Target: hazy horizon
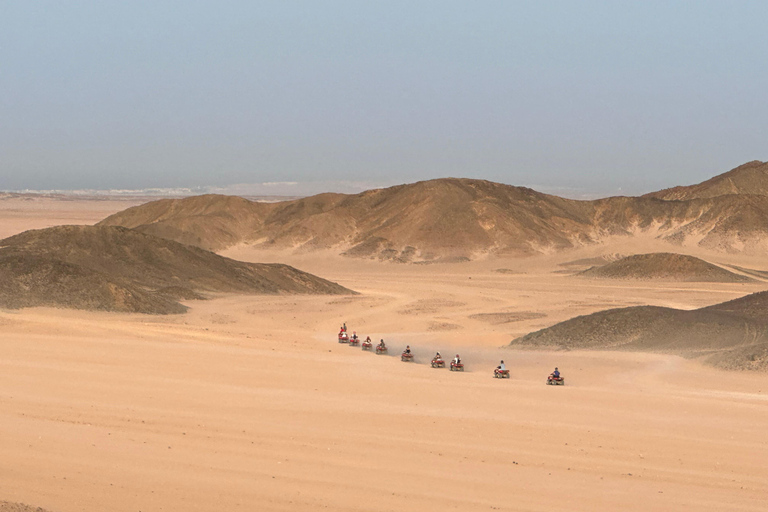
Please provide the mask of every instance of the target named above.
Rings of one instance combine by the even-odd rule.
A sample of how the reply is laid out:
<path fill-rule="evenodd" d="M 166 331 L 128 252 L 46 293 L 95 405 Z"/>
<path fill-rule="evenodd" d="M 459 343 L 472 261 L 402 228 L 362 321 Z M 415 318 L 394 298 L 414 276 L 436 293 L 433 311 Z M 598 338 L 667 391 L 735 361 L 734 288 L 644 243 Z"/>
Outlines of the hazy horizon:
<path fill-rule="evenodd" d="M 264 197 L 287 198 L 304 197 L 325 193 L 334 193 L 355 194 L 369 190 L 414 183 L 421 180 L 399 182 L 379 183 L 372 182 L 330 181 L 284 182 L 244 183 L 225 185 L 204 185 L 193 187 L 148 187 L 133 189 L 16 189 L 0 190 L 0 193 L 23 194 L 88 196 L 121 197 L 186 197 L 195 195 L 212 194 L 232 195 L 253 198 Z M 663 189 L 654 189 L 634 191 L 619 187 L 613 190 L 605 188 L 592 189 L 585 187 L 566 187 L 554 185 L 502 183 L 506 185 L 529 188 L 542 193 L 578 200 L 589 200 L 615 196 L 638 196 Z M 695 183 L 681 183 L 676 185 L 692 185 Z"/>
<path fill-rule="evenodd" d="M 334 193 L 355 194 L 369 190 L 386 188 L 415 182 L 392 183 L 388 184 L 337 182 L 309 182 L 305 183 L 293 182 L 291 183 L 270 183 L 236 184 L 224 186 L 210 186 L 163 188 L 117 189 L 22 189 L 0 190 L 0 194 L 5 193 L 11 194 L 88 196 L 121 197 L 186 197 L 195 195 L 214 194 L 231 195 L 245 197 L 269 197 L 282 198 L 305 197 L 325 193 Z M 617 195 L 641 195 L 627 193 L 620 189 L 612 193 L 601 194 L 587 189 L 563 188 L 522 184 L 518 185 L 506 184 L 528 188 L 544 193 L 571 199 L 595 199 Z"/>
<path fill-rule="evenodd" d="M 751 160 L 768 160 L 764 136 L 767 126 L 768 45 L 758 42 L 768 15 L 768 4 L 760 2 L 522 2 L 244 2 L 136 2 L 128 3 L 3 2 L 0 7 L 0 189 L 41 191 L 181 189 L 276 190 L 270 183 L 293 183 L 281 195 L 307 195 L 324 191 L 348 192 L 450 176 L 484 179 L 574 198 L 641 194 L 678 185 L 698 183 Z"/>

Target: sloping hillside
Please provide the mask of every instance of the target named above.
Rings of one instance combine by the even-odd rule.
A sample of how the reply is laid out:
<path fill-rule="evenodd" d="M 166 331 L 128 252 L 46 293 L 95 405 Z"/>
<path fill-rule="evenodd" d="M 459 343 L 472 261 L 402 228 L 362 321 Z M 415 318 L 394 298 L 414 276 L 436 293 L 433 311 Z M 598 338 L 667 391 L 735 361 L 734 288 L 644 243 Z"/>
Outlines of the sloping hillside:
<path fill-rule="evenodd" d="M 0 257 L 0 307 L 14 309 L 38 306 L 63 307 L 75 309 L 134 312 L 157 314 L 183 313 L 187 309 L 171 297 L 161 292 L 152 292 L 123 279 L 113 277 L 78 265 L 67 263 L 57 259 L 38 256 L 9 255 Z"/>
<path fill-rule="evenodd" d="M 245 235 L 238 229 L 221 230 L 221 212 L 228 210 L 231 197 L 213 196 L 152 203 L 115 214 L 102 221 L 100 225 L 121 225 L 156 235 L 218 249 L 232 244 L 233 240 L 269 247 L 310 249 L 337 248 L 349 256 L 430 260 L 442 257 L 470 256 L 474 253 L 492 250 L 501 252 L 530 253 L 540 248 L 564 248 L 573 246 L 573 240 L 590 231 L 589 205 L 539 193 L 529 189 L 507 186 L 479 180 L 442 179 L 364 192 L 356 195 L 326 194 L 276 204 L 259 204 L 256 208 L 239 210 L 241 216 L 255 215 L 252 221 L 241 220 L 240 225 L 248 225 L 252 231 Z M 209 203 L 205 209 L 198 207 L 203 200 Z M 201 209 L 218 213 L 201 213 Z"/>
<path fill-rule="evenodd" d="M 649 306 L 612 309 L 574 318 L 513 340 L 510 345 L 523 347 L 569 349 L 619 349 L 681 354 L 690 357 L 703 357 L 706 362 L 723 368 L 734 369 L 768 370 L 768 292 L 760 292 L 729 302 L 691 311 Z"/>
<path fill-rule="evenodd" d="M 768 195 L 768 162 L 752 161 L 698 184 L 689 186 L 679 186 L 647 194 L 645 197 L 650 197 L 667 200 L 686 200 L 715 197 L 732 194 Z"/>
<path fill-rule="evenodd" d="M 206 196 L 155 202 L 129 209 L 104 219 L 99 225 L 120 225 L 158 236 L 215 250 L 219 250 L 238 243 L 254 244 L 258 247 L 302 250 L 331 249 L 348 256 L 397 261 L 434 261 L 473 258 L 485 254 L 525 255 L 550 252 L 598 243 L 609 237 L 630 237 L 642 233 L 675 245 L 696 245 L 716 251 L 757 253 L 768 250 L 768 195 L 729 195 L 682 201 L 670 201 L 649 197 L 617 197 L 591 201 L 575 201 L 540 193 L 530 189 L 477 180 L 449 178 L 368 191 L 356 195 L 326 194 L 281 203 L 261 204 L 224 196 Z"/>
<path fill-rule="evenodd" d="M 117 225 L 138 230 L 149 234 L 214 251 L 233 245 L 248 239 L 251 234 L 259 231 L 263 226 L 263 217 L 270 208 L 268 204 L 254 202 L 235 196 L 211 195 L 201 195 L 180 200 L 166 199 L 155 201 L 127 209 L 102 221 L 100 225 Z M 112 218 L 119 218 L 119 222 L 111 222 Z"/>
<path fill-rule="evenodd" d="M 42 508 L 29 506 L 24 504 L 4 501 L 0 501 L 0 512 L 46 512 L 46 510 Z"/>
<path fill-rule="evenodd" d="M 183 312 L 185 308 L 176 300 L 198 296 L 198 292 L 221 292 L 255 294 L 338 294 L 353 293 L 343 287 L 286 265 L 245 263 L 225 258 L 205 250 L 120 227 L 106 226 L 61 226 L 40 230 L 28 231 L 0 241 L 0 306 L 12 308 L 43 305 L 115 311 L 130 311 L 160 314 Z"/>
<path fill-rule="evenodd" d="M 596 279 L 664 280 L 686 282 L 749 282 L 754 280 L 748 277 L 734 273 L 693 256 L 670 253 L 653 253 L 628 256 L 601 266 L 596 266 L 579 273 L 577 276 Z"/>

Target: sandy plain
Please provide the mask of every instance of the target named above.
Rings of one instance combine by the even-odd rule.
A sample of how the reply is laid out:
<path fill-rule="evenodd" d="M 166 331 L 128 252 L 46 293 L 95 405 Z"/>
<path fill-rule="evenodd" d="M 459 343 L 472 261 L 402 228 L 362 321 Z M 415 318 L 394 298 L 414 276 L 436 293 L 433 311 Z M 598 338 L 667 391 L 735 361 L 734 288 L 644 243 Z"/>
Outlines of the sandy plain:
<path fill-rule="evenodd" d="M 673 355 L 600 351 L 540 352 L 500 349 L 514 337 L 574 316 L 612 307 L 642 304 L 695 308 L 767 289 L 766 281 L 743 284 L 616 282 L 587 281 L 567 276 L 561 263 L 614 251 L 626 254 L 655 250 L 653 240 L 634 239 L 559 255 L 441 265 L 401 265 L 352 260 L 329 254 L 260 253 L 243 246 L 224 251 L 224 255 L 251 261 L 283 261 L 358 291 L 361 295 L 346 297 L 226 297 L 189 302 L 190 313 L 176 316 L 147 316 L 46 309 L 0 310 L 0 500 L 26 503 L 52 511 L 397 510 L 628 510 L 762 511 L 768 509 L 768 375 L 718 371 Z M 51 202 L 25 201 L 0 211 L 0 236 L 48 225 L 94 222 L 129 205 L 122 202 Z M 337 329 L 343 321 L 360 334 L 388 340 L 390 356 L 378 356 L 336 342 Z M 464 374 L 429 368 L 428 361 L 437 348 L 446 356 L 460 352 L 468 368 Z M 744 267 L 766 269 L 765 261 L 745 256 L 699 255 Z M 545 376 L 558 365 L 567 379 L 564 387 L 544 386 Z M 513 376 L 508 380 L 492 379 L 492 369 L 503 357 Z M 401 363 L 396 355 L 408 343 L 415 350 L 415 364 Z"/>

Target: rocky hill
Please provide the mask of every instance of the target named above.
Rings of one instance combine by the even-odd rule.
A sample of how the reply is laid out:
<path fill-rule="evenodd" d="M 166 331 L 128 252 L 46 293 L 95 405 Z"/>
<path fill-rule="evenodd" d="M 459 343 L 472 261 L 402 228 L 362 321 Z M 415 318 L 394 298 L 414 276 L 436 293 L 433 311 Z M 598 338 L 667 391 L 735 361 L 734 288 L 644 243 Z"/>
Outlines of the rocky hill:
<path fill-rule="evenodd" d="M 696 185 L 675 187 L 648 194 L 644 197 L 650 197 L 667 200 L 687 200 L 703 198 L 711 198 L 725 195 L 736 194 L 743 195 L 747 194 L 768 196 L 768 162 L 752 161 Z"/>
<path fill-rule="evenodd" d="M 220 250 L 239 243 L 253 244 L 260 247 L 302 250 L 331 249 L 348 256 L 397 261 L 453 261 L 489 254 L 525 255 L 550 252 L 602 242 L 611 237 L 630 237 L 640 234 L 649 235 L 672 245 L 697 245 L 714 251 L 759 253 L 768 250 L 768 196 L 735 194 L 673 201 L 651 197 L 616 197 L 590 201 L 577 201 L 540 193 L 530 189 L 477 180 L 446 178 L 368 191 L 356 195 L 326 194 L 285 202 L 266 204 L 225 196 L 205 196 L 153 202 L 120 212 L 105 219 L 99 224 L 130 227 L 142 232 L 214 250 Z"/>
<path fill-rule="evenodd" d="M 44 509 L 39 507 L 34 507 L 26 505 L 21 503 L 17 503 L 4 501 L 0 501 L 0 512 L 48 512 Z"/>
<path fill-rule="evenodd" d="M 232 245 L 234 241 L 269 247 L 311 249 L 335 248 L 349 256 L 372 257 L 404 260 L 461 257 L 490 250 L 529 253 L 536 247 L 572 247 L 571 238 L 589 231 L 589 209 L 586 205 L 525 189 L 476 180 L 444 179 L 369 191 L 354 195 L 326 194 L 281 203 L 261 204 L 239 210 L 240 224 L 233 227 L 226 221 L 222 222 L 222 212 L 228 211 L 232 198 L 224 196 L 209 196 L 151 203 L 118 213 L 102 221 L 100 225 L 119 225 L 217 250 Z M 200 213 L 200 202 L 207 202 L 207 211 L 217 213 Z M 248 225 L 247 234 L 238 227 Z"/>
<path fill-rule="evenodd" d="M 218 292 L 253 294 L 343 294 L 354 293 L 339 285 L 285 265 L 245 263 L 226 258 L 205 250 L 121 227 L 109 226 L 61 226 L 52 228 L 28 231 L 0 241 L 0 307 L 15 308 L 34 306 L 49 306 L 112 311 L 125 311 L 157 314 L 180 313 L 187 309 L 177 301 L 202 297 L 201 293 Z"/>
<path fill-rule="evenodd" d="M 238 243 L 256 233 L 263 227 L 263 218 L 270 209 L 270 204 L 254 202 L 237 196 L 202 195 L 178 200 L 168 199 L 158 200 L 127 209 L 102 221 L 100 225 L 117 225 L 138 230 L 153 235 L 210 250 L 218 250 Z M 119 222 L 112 221 L 119 218 Z"/>
<path fill-rule="evenodd" d="M 568 349 L 618 349 L 680 354 L 690 357 L 700 357 L 710 364 L 728 369 L 768 370 L 768 292 L 760 292 L 732 301 L 691 311 L 651 306 L 644 306 L 613 309 L 571 319 L 513 340 L 510 345 L 518 347 Z"/>
<path fill-rule="evenodd" d="M 670 253 L 652 253 L 628 256 L 606 264 L 592 267 L 576 275 L 583 277 L 597 279 L 663 280 L 686 282 L 749 282 L 755 279 L 732 272 L 693 256 Z"/>

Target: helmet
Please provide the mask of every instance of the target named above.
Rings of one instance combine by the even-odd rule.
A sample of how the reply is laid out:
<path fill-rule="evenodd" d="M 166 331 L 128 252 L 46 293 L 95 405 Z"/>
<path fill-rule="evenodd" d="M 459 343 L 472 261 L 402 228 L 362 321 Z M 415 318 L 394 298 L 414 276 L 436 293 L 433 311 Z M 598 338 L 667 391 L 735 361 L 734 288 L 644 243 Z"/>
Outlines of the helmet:
<path fill-rule="evenodd" d="M 556 370 L 558 370 L 557 366 L 555 369 Z"/>
<path fill-rule="evenodd" d="M 502 361 L 501 359 L 501 363 L 504 363 L 503 359 Z"/>

